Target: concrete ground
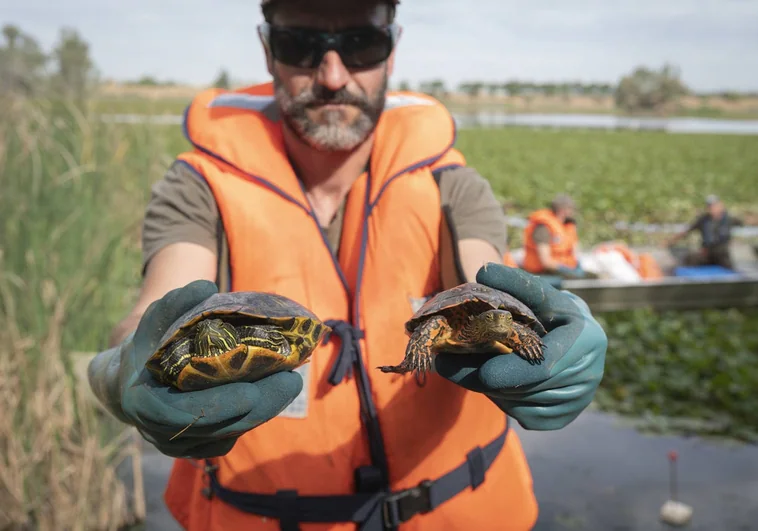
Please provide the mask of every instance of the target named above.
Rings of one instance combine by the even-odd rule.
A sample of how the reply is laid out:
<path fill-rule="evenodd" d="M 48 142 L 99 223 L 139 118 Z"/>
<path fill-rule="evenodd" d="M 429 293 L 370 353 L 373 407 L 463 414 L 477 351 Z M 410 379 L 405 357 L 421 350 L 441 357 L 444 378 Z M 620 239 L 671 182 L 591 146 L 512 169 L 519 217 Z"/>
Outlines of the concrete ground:
<path fill-rule="evenodd" d="M 555 432 L 529 432 L 514 424 L 521 438 L 533 472 L 536 493 L 540 506 L 540 516 L 535 531 L 649 531 L 668 529 L 659 519 L 660 507 L 669 498 L 668 483 L 669 474 L 667 452 L 677 450 L 679 457 L 679 499 L 694 508 L 692 520 L 687 529 L 693 531 L 739 531 L 758 530 L 758 447 L 734 445 L 695 438 L 642 435 L 612 416 L 588 409 L 568 427 Z M 172 459 L 163 456 L 146 443 L 143 465 L 147 504 L 146 530 L 174 531 L 180 529 L 163 505 L 162 496 Z"/>

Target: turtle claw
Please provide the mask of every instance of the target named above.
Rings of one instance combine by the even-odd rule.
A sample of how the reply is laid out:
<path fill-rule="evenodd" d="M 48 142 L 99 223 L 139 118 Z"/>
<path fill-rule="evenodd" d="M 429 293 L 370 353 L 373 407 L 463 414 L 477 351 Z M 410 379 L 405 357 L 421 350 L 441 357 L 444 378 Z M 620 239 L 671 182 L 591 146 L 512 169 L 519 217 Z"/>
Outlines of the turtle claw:
<path fill-rule="evenodd" d="M 400 374 L 408 372 L 408 369 L 401 364 L 396 366 L 377 366 L 378 369 L 385 373 L 398 373 Z"/>
<path fill-rule="evenodd" d="M 531 365 L 539 365 L 544 360 L 544 356 L 542 350 L 545 346 L 541 339 L 536 339 L 538 340 L 525 342 L 522 348 L 515 350 L 515 353 Z"/>

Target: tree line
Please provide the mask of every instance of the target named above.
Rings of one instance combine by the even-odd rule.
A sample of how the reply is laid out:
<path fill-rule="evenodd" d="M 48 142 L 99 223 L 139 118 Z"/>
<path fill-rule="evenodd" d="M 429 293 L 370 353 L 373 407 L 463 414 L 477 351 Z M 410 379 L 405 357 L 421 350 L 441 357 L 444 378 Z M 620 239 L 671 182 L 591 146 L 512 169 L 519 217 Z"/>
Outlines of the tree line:
<path fill-rule="evenodd" d="M 423 81 L 414 86 L 407 81 L 401 81 L 395 88 L 399 90 L 413 90 L 444 98 L 455 92 L 475 99 L 484 96 L 542 96 L 570 98 L 577 96 L 603 98 L 613 97 L 616 106 L 628 112 L 665 110 L 683 96 L 690 94 L 698 96 L 719 96 L 733 100 L 746 96 L 757 97 L 758 93 L 746 94 L 731 92 L 705 94 L 692 92 L 682 80 L 680 69 L 673 65 L 665 64 L 659 69 L 643 66 L 636 67 L 616 83 L 571 81 L 567 82 L 537 82 L 514 80 L 499 82 L 467 81 L 450 88 L 443 79 Z M 89 44 L 72 28 L 62 28 L 58 41 L 50 52 L 43 51 L 36 39 L 13 24 L 6 24 L 2 29 L 3 42 L 0 46 L 0 95 L 10 93 L 34 96 L 50 91 L 58 97 L 84 99 L 95 91 L 100 80 L 90 55 Z M 222 68 L 210 85 L 228 89 L 232 83 L 228 71 Z M 149 75 L 131 83 L 147 86 L 170 86 L 179 84 L 171 81 L 160 81 Z"/>
<path fill-rule="evenodd" d="M 90 56 L 89 44 L 81 37 L 75 29 L 63 28 L 57 41 L 49 52 L 45 52 L 34 37 L 24 32 L 17 25 L 7 24 L 2 27 L 3 44 L 0 48 L 0 96 L 14 94 L 34 97 L 46 94 L 54 94 L 61 99 L 82 100 L 91 94 L 97 83 L 97 72 Z"/>

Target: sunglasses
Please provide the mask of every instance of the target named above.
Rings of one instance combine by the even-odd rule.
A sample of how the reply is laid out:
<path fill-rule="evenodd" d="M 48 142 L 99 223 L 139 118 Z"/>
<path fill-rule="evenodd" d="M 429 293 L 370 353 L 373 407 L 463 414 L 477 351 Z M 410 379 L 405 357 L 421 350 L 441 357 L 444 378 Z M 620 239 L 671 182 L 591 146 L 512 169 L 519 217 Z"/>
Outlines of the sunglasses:
<path fill-rule="evenodd" d="M 400 31 L 400 27 L 394 24 L 383 26 L 369 26 L 352 28 L 337 32 L 328 32 L 309 28 L 276 26 L 265 23 L 258 27 L 259 33 L 275 60 L 289 66 L 304 68 L 316 68 L 321 62 L 324 55 L 330 50 L 336 50 L 346 68 L 370 68 L 386 60 L 391 53 L 397 41 Z"/>

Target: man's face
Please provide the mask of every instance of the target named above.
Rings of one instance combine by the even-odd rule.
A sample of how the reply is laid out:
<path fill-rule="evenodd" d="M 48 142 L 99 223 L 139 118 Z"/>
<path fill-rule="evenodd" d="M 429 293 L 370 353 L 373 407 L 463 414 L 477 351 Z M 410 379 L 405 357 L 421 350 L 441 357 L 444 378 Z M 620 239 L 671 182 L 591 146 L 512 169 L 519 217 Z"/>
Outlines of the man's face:
<path fill-rule="evenodd" d="M 394 62 L 394 50 L 387 60 L 368 68 L 346 68 L 336 50 L 329 50 L 316 67 L 287 65 L 275 59 L 267 49 L 268 68 L 273 78 L 276 99 L 285 122 L 305 143 L 320 151 L 350 151 L 365 141 L 374 129 L 384 108 L 388 81 Z M 371 25 L 378 26 L 387 25 L 390 10 L 384 3 L 360 2 L 356 3 L 343 0 L 322 4 L 316 9 L 307 1 L 292 0 L 279 6 L 272 22 L 276 26 L 295 28 L 310 28 L 318 30 L 337 32 L 341 30 Z"/>
<path fill-rule="evenodd" d="M 722 201 L 717 201 L 708 205 L 708 211 L 712 217 L 717 218 L 721 216 L 724 211 L 724 207 Z"/>
<path fill-rule="evenodd" d="M 563 206 L 557 209 L 556 216 L 563 221 L 574 218 L 575 210 L 572 206 Z"/>

